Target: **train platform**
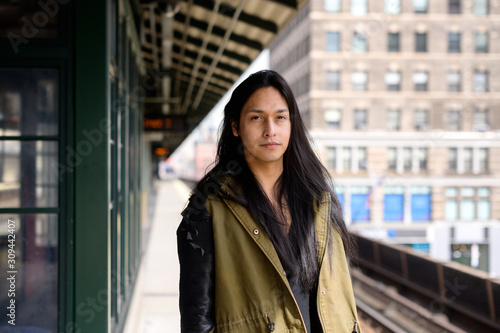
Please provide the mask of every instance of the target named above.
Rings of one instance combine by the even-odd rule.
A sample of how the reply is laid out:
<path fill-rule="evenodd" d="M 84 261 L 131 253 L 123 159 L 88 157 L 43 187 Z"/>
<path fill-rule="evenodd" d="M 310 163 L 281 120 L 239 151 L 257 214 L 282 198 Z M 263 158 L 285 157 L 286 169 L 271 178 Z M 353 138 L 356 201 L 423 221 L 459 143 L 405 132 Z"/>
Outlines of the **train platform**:
<path fill-rule="evenodd" d="M 178 303 L 179 267 L 177 253 L 176 231 L 181 219 L 181 212 L 189 197 L 190 189 L 181 180 L 169 180 L 154 182 L 156 196 L 152 210 L 149 214 L 150 218 L 149 224 L 146 228 L 145 246 L 141 266 L 126 322 L 124 333 L 173 333 L 180 332 L 180 321 Z"/>

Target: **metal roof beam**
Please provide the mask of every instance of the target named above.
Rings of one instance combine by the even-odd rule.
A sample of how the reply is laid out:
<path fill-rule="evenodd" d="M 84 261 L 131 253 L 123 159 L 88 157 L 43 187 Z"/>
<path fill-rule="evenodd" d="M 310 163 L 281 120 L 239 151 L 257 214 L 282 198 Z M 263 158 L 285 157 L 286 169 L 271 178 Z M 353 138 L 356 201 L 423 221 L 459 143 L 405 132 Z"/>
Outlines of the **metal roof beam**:
<path fill-rule="evenodd" d="M 239 76 L 244 72 L 239 68 L 230 65 L 225 63 L 219 62 L 218 67 L 219 68 Z M 197 59 L 199 55 L 195 52 L 186 49 L 185 52 L 185 57 L 186 57 L 193 59 Z M 207 56 L 203 56 L 201 59 L 201 62 L 210 65 L 212 62 L 212 58 Z M 180 49 L 178 45 L 174 44 L 173 48 L 174 52 L 176 52 Z"/>
<path fill-rule="evenodd" d="M 224 81 L 232 85 L 234 84 L 235 80 L 229 78 L 219 74 L 216 74 L 214 73 L 213 77 L 220 80 Z M 185 67 L 189 69 L 193 69 L 194 65 L 188 63 L 184 63 L 183 67 Z M 207 70 L 203 68 L 200 68 L 199 72 L 205 74 L 207 73 Z M 179 60 L 175 58 L 172 60 L 176 63 L 180 62 L 179 61 Z"/>
<path fill-rule="evenodd" d="M 239 17 L 239 21 L 243 22 L 256 27 L 263 30 L 276 34 L 278 30 L 277 26 L 274 22 L 267 20 L 261 19 L 260 17 L 242 12 Z M 229 17 L 234 17 L 235 9 L 225 4 L 221 4 L 219 8 L 218 13 Z M 193 4 L 209 10 L 213 10 L 215 4 L 214 1 L 208 0 L 194 0 Z"/>
<path fill-rule="evenodd" d="M 232 33 L 229 38 L 231 40 L 235 42 L 257 50 L 262 52 L 263 48 L 263 44 L 255 40 L 249 39 L 243 36 L 236 34 Z M 203 31 L 207 31 L 208 25 L 206 22 L 191 18 L 190 22 L 192 26 Z M 217 26 L 214 26 L 212 33 L 217 36 L 224 37 L 226 31 L 227 30 Z M 183 23 L 186 17 L 182 13 L 178 13 L 175 17 L 176 21 Z"/>
<path fill-rule="evenodd" d="M 269 1 L 281 4 L 288 7 L 295 9 L 298 9 L 298 1 L 292 0 L 269 0 Z"/>
<path fill-rule="evenodd" d="M 223 55 L 229 58 L 234 59 L 238 61 L 246 64 L 250 64 L 252 62 L 250 58 L 247 56 L 242 55 L 236 52 L 230 51 L 226 49 L 223 51 Z M 187 36 L 187 42 L 198 47 L 202 45 L 202 40 L 191 36 Z M 208 42 L 207 49 L 215 53 L 217 52 L 218 48 L 218 46 L 214 44 Z M 178 31 L 174 31 L 174 36 L 175 38 L 180 40 L 181 39 L 183 35 L 182 33 Z"/>

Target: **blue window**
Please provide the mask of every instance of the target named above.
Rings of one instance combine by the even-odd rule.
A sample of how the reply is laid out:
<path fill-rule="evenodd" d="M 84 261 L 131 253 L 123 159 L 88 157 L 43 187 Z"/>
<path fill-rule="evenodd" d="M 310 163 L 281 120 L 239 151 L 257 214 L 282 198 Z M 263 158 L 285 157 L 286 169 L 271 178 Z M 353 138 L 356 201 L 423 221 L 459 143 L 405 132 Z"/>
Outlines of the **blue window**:
<path fill-rule="evenodd" d="M 370 188 L 367 186 L 353 186 L 351 189 L 351 216 L 352 222 L 362 222 L 370 220 Z"/>
<path fill-rule="evenodd" d="M 422 243 L 418 244 L 412 244 L 412 249 L 416 252 L 429 253 L 430 251 L 430 247 L 429 243 Z"/>
<path fill-rule="evenodd" d="M 404 217 L 404 187 L 400 186 L 386 186 L 384 189 L 384 221 L 403 221 Z"/>
<path fill-rule="evenodd" d="M 411 211 L 412 221 L 431 221 L 431 200 L 430 187 L 426 186 L 412 186 L 411 189 Z"/>
<path fill-rule="evenodd" d="M 326 46 L 326 50 L 329 52 L 340 52 L 340 32 L 331 32 L 330 30 L 327 34 L 326 39 L 327 37 Z"/>

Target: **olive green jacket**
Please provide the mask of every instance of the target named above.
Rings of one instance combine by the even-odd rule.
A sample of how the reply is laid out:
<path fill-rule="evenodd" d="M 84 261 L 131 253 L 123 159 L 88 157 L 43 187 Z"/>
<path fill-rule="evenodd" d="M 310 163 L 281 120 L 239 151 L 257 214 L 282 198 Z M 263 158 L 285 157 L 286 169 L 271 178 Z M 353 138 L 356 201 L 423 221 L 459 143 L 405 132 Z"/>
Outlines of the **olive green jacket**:
<path fill-rule="evenodd" d="M 215 282 L 215 328 L 210 332 L 229 332 L 233 333 L 246 332 L 306 332 L 299 309 L 284 271 L 274 247 L 259 223 L 254 220 L 246 208 L 230 200 L 210 195 L 205 203 L 205 207 L 212 218 L 214 246 L 213 251 L 214 258 Z M 332 231 L 333 241 L 332 259 L 329 258 L 327 246 L 327 229 L 330 203 L 329 196 L 317 208 L 315 216 L 316 233 L 318 244 L 320 271 L 318 286 L 317 308 L 324 333 L 360 332 L 348 265 L 341 237 L 337 230 Z M 221 187 L 221 193 L 235 194 L 229 183 Z"/>

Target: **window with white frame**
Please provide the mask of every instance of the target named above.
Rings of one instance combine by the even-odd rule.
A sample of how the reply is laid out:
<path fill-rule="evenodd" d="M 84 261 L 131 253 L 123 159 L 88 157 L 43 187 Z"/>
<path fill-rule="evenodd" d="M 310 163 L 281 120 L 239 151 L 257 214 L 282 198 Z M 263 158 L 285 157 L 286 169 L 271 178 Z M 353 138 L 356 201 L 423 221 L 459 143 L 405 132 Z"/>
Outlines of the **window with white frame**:
<path fill-rule="evenodd" d="M 389 32 L 388 35 L 388 52 L 399 52 L 400 50 L 400 33 L 398 32 Z"/>
<path fill-rule="evenodd" d="M 388 111 L 387 109 L 386 125 L 386 129 L 389 130 L 400 130 L 401 116 L 401 111 L 398 109 L 389 109 Z"/>
<path fill-rule="evenodd" d="M 337 91 L 340 90 L 340 72 L 339 70 L 333 71 L 329 70 L 328 72 L 327 70 L 327 90 Z"/>
<path fill-rule="evenodd" d="M 422 147 L 421 147 L 417 149 L 417 161 L 419 168 L 419 170 L 427 170 L 428 162 L 428 148 Z"/>
<path fill-rule="evenodd" d="M 460 110 L 453 110 L 453 109 L 447 111 L 447 128 L 448 130 L 457 131 L 461 129 L 461 114 Z"/>
<path fill-rule="evenodd" d="M 489 149 L 487 148 L 481 148 L 478 150 L 479 156 L 478 155 L 479 163 L 479 172 L 487 172 L 489 169 Z"/>
<path fill-rule="evenodd" d="M 458 189 L 454 187 L 448 187 L 450 188 L 446 188 L 445 193 L 446 198 L 445 207 L 445 220 L 448 221 L 457 221 L 459 217 L 458 210 Z"/>
<path fill-rule="evenodd" d="M 463 161 L 464 171 L 467 172 L 472 172 L 473 168 L 473 149 L 471 148 L 464 148 L 463 151 Z"/>
<path fill-rule="evenodd" d="M 412 148 L 408 147 L 404 147 L 406 148 L 403 148 L 403 157 L 404 169 L 405 171 L 409 171 L 412 170 L 412 165 L 413 159 L 412 152 Z"/>
<path fill-rule="evenodd" d="M 345 171 L 350 171 L 352 167 L 352 149 L 349 147 L 344 147 L 342 151 L 342 155 L 343 169 Z"/>
<path fill-rule="evenodd" d="M 418 71 L 414 72 L 412 77 L 414 85 L 415 91 L 427 91 L 428 89 L 428 80 L 429 80 L 428 76 L 428 72 L 424 71 Z"/>
<path fill-rule="evenodd" d="M 324 3 L 324 7 L 325 11 L 329 12 L 333 12 L 337 13 L 341 11 L 341 0 L 325 0 Z"/>
<path fill-rule="evenodd" d="M 362 71 L 358 70 L 353 72 L 351 76 L 352 86 L 353 91 L 367 91 L 368 77 L 368 72 L 366 71 Z"/>
<path fill-rule="evenodd" d="M 482 188 L 478 188 L 477 193 L 477 219 L 481 221 L 490 220 L 491 216 L 490 217 L 491 212 L 490 195 L 490 189 L 488 188 L 484 187 Z"/>
<path fill-rule="evenodd" d="M 397 71 L 387 71 L 385 74 L 385 81 L 387 88 L 388 91 L 400 91 L 401 89 L 401 72 Z"/>
<path fill-rule="evenodd" d="M 329 170 L 336 170 L 337 156 L 337 148 L 335 147 L 328 147 L 327 150 L 327 166 Z"/>
<path fill-rule="evenodd" d="M 486 131 L 490 130 L 490 127 L 488 117 L 488 110 L 486 109 L 477 109 L 474 111 L 473 118 L 473 130 L 476 131 Z"/>
<path fill-rule="evenodd" d="M 420 131 L 426 131 L 428 128 L 429 123 L 428 122 L 428 110 L 424 109 L 416 109 L 414 112 L 414 126 L 415 130 Z"/>
<path fill-rule="evenodd" d="M 368 45 L 367 38 L 366 34 L 356 31 L 355 31 L 353 36 L 352 49 L 353 53 L 366 53 L 368 50 Z"/>
<path fill-rule="evenodd" d="M 336 52 L 340 52 L 340 32 L 336 31 L 327 31 L 326 34 L 326 51 L 334 53 Z"/>
<path fill-rule="evenodd" d="M 450 32 L 452 33 L 448 33 L 448 52 L 453 53 L 460 53 L 461 51 L 461 33 L 455 32 Z"/>
<path fill-rule="evenodd" d="M 473 11 L 475 15 L 481 15 L 479 16 L 488 15 L 489 13 L 489 8 L 488 4 L 489 0 L 474 0 L 474 6 Z"/>
<path fill-rule="evenodd" d="M 460 191 L 461 198 L 460 207 L 460 219 L 464 221 L 471 221 L 475 219 L 476 212 L 475 211 L 475 199 L 474 201 L 475 193 L 475 188 L 469 187 L 463 187 Z"/>
<path fill-rule="evenodd" d="M 358 169 L 361 170 L 367 170 L 367 148 L 365 147 L 358 147 L 357 157 L 358 161 Z"/>
<path fill-rule="evenodd" d="M 448 90 L 450 92 L 460 92 L 461 90 L 461 71 L 451 70 L 447 72 L 447 77 L 446 75 Z"/>
<path fill-rule="evenodd" d="M 342 113 L 340 109 L 329 109 L 325 111 L 325 118 L 326 124 L 328 129 L 340 129 Z"/>
<path fill-rule="evenodd" d="M 365 109 L 355 109 L 354 112 L 354 129 L 359 130 L 366 130 L 367 128 L 367 110 Z"/>
<path fill-rule="evenodd" d="M 412 1 L 413 5 L 413 8 L 415 13 L 427 13 L 428 7 L 428 0 L 414 0 Z"/>
<path fill-rule="evenodd" d="M 385 0 L 385 13 L 393 15 L 400 14 L 401 10 L 401 0 Z"/>
<path fill-rule="evenodd" d="M 476 32 L 475 31 L 474 36 L 475 53 L 488 53 L 489 51 L 489 36 L 488 32 Z"/>
<path fill-rule="evenodd" d="M 367 5 L 367 0 L 351 0 L 351 14 L 355 16 L 363 16 L 367 14 L 368 8 L 367 9 L 368 3 Z"/>
<path fill-rule="evenodd" d="M 448 148 L 448 169 L 451 171 L 457 171 L 458 165 L 458 149 L 456 148 Z"/>
<path fill-rule="evenodd" d="M 473 87 L 474 92 L 488 92 L 489 88 L 488 87 L 488 72 L 486 71 L 478 71 L 476 70 L 474 74 L 474 78 Z"/>
<path fill-rule="evenodd" d="M 397 148 L 395 147 L 389 147 L 387 150 L 387 159 L 388 169 L 391 170 L 396 170 L 397 168 Z"/>

